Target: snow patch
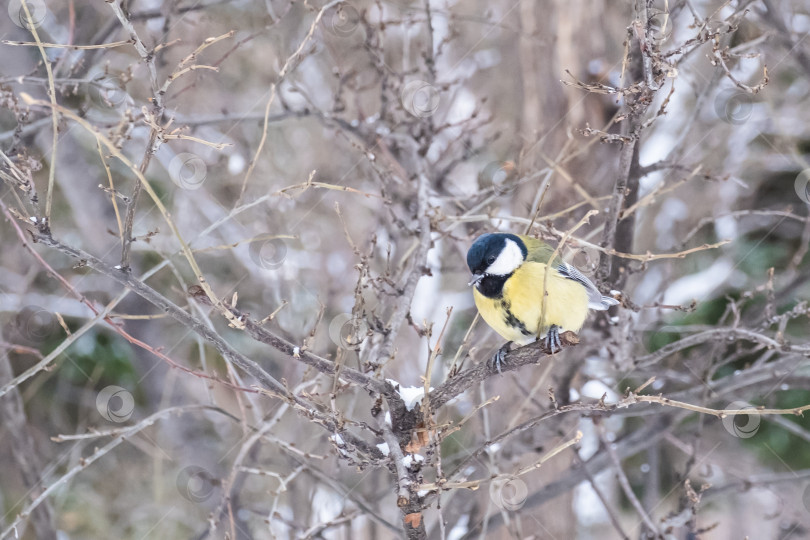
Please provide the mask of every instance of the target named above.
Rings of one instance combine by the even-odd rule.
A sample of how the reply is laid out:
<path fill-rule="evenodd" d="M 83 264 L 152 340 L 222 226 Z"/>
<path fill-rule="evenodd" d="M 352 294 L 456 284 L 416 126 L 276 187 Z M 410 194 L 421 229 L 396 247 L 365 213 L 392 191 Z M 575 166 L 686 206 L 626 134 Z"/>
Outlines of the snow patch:
<path fill-rule="evenodd" d="M 447 536 L 447 540 L 460 540 L 467 534 L 469 530 L 469 526 L 470 516 L 467 514 L 463 514 L 458 520 L 451 530 L 449 531 Z"/>
<path fill-rule="evenodd" d="M 404 467 L 410 468 L 414 464 L 422 463 L 424 461 L 424 457 L 418 454 L 409 454 L 403 457 L 402 463 L 406 466 Z"/>
<path fill-rule="evenodd" d="M 663 303 L 671 305 L 678 305 L 688 303 L 694 298 L 703 299 L 708 297 L 718 288 L 730 280 L 736 268 L 729 259 L 723 258 L 718 260 L 705 270 L 682 277 L 670 285 L 665 293 Z"/>
<path fill-rule="evenodd" d="M 345 457 L 349 457 L 347 451 L 345 450 L 346 446 L 345 442 L 339 434 L 336 434 L 329 437 L 336 445 L 338 451 L 341 456 Z"/>
<path fill-rule="evenodd" d="M 424 397 L 424 387 L 408 387 L 400 385 L 401 384 L 392 379 L 386 379 L 398 392 L 405 405 L 407 410 L 411 411 L 417 403 L 420 403 Z M 388 422 L 390 418 L 391 417 L 387 417 Z M 433 387 L 428 390 L 432 391 Z"/>
<path fill-rule="evenodd" d="M 596 399 L 600 399 L 605 395 L 605 403 L 615 403 L 619 401 L 620 397 L 614 390 L 598 380 L 591 380 L 586 382 L 581 389 L 581 394 L 585 397 Z"/>

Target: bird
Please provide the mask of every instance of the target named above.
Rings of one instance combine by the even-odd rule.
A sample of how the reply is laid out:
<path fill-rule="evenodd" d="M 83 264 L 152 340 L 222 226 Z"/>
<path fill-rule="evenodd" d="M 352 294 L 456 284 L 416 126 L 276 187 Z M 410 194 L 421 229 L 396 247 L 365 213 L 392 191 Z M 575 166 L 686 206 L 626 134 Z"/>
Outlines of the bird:
<path fill-rule="evenodd" d="M 556 257 L 551 260 L 555 250 L 543 241 L 529 236 L 498 232 L 481 234 L 472 244 L 467 253 L 467 264 L 473 276 L 468 285 L 473 287 L 474 300 L 479 313 L 489 326 L 508 342 L 492 357 L 499 372 L 512 342 L 523 345 L 542 338 L 547 350 L 553 354 L 562 349 L 560 331 L 580 332 L 590 309 L 604 311 L 619 303 L 615 298 L 602 295 L 598 288 L 575 267 Z M 544 288 L 547 293 L 544 306 Z"/>

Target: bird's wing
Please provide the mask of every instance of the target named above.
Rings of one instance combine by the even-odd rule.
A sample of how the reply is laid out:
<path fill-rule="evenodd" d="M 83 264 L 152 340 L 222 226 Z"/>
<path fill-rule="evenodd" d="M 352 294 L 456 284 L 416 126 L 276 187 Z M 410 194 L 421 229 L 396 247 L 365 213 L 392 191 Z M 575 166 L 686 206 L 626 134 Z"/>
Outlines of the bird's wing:
<path fill-rule="evenodd" d="M 598 310 L 607 310 L 610 306 L 619 304 L 617 300 L 602 295 L 598 288 L 583 274 L 575 267 L 562 261 L 556 268 L 557 270 L 564 278 L 573 280 L 583 285 L 587 291 L 588 299 L 588 308 Z"/>
<path fill-rule="evenodd" d="M 610 306 L 619 304 L 619 302 L 611 297 L 603 296 L 597 287 L 584 275 L 575 267 L 563 261 L 557 256 L 551 264 L 563 277 L 577 282 L 584 286 L 587 292 L 588 298 L 588 308 L 598 310 L 607 310 Z M 533 237 L 522 235 L 519 236 L 526 246 L 528 252 L 527 261 L 536 263 L 547 264 L 554 253 L 554 249 L 550 246 L 541 240 Z"/>

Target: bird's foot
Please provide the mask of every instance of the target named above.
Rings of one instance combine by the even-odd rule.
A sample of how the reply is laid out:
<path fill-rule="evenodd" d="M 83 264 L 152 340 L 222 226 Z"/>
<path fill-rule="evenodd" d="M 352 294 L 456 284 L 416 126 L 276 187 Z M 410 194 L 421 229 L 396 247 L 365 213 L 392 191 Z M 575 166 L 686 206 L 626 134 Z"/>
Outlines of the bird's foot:
<path fill-rule="evenodd" d="M 549 354 L 554 354 L 562 350 L 562 343 L 559 332 L 559 327 L 556 325 L 551 325 L 548 330 L 546 336 L 544 340 L 545 347 Z"/>
<path fill-rule="evenodd" d="M 492 363 L 495 368 L 499 374 L 502 374 L 502 367 L 506 362 L 506 356 L 509 351 L 512 341 L 508 341 L 493 355 L 492 359 Z"/>

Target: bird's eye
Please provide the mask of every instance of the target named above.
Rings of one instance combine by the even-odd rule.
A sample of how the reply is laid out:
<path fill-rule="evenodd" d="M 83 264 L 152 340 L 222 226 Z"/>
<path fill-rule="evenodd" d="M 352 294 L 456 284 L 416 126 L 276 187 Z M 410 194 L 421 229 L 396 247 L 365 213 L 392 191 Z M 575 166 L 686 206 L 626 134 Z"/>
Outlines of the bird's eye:
<path fill-rule="evenodd" d="M 495 256 L 489 256 L 487 259 L 487 263 L 488 265 L 492 265 L 495 262 L 496 258 Z"/>

